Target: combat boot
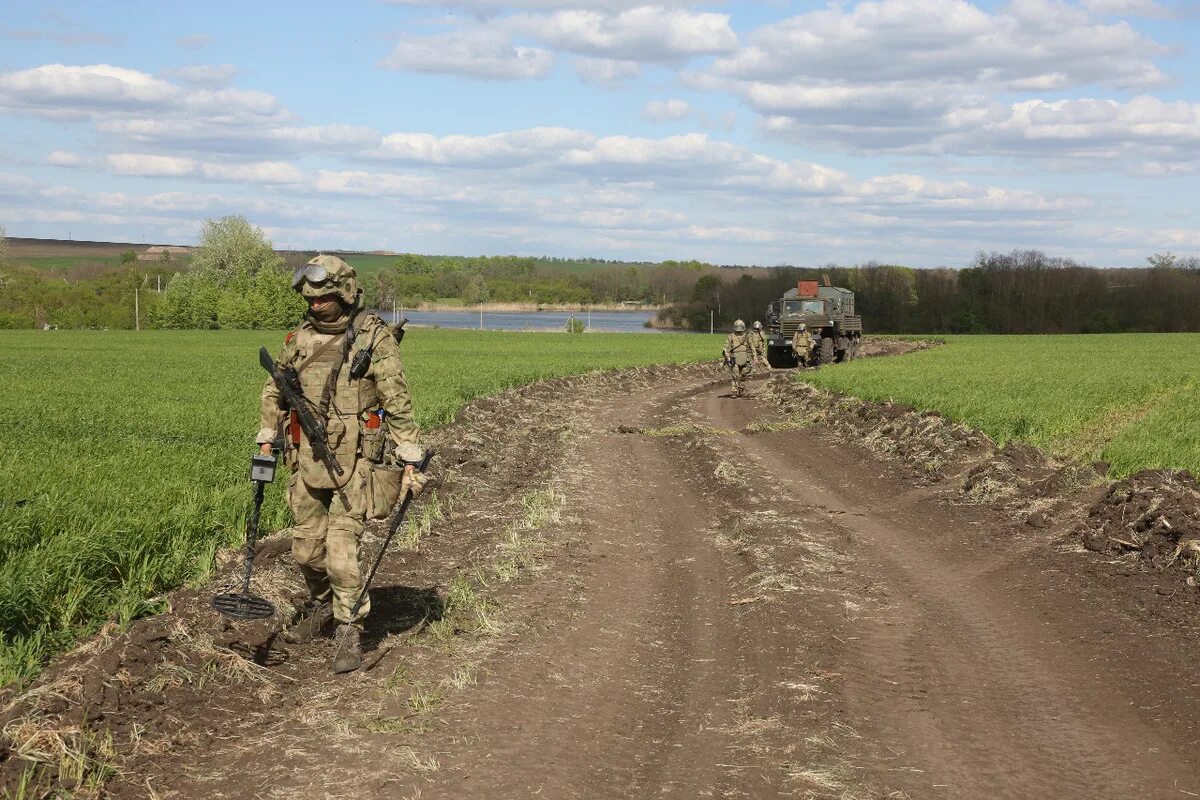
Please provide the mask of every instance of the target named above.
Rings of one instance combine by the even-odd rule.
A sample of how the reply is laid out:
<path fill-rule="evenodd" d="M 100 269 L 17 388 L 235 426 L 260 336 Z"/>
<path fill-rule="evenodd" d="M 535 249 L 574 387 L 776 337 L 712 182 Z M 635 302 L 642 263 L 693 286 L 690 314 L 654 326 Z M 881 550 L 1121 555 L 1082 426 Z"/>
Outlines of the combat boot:
<path fill-rule="evenodd" d="M 333 618 L 332 603 L 328 600 L 309 600 L 297 613 L 295 622 L 282 633 L 283 640 L 292 644 L 306 644 L 319 636 L 326 625 L 330 623 Z"/>
<path fill-rule="evenodd" d="M 360 638 L 361 628 L 354 624 L 340 624 L 337 631 L 337 648 L 332 663 L 332 669 L 334 673 L 339 674 L 355 671 L 361 667 L 362 661 Z"/>

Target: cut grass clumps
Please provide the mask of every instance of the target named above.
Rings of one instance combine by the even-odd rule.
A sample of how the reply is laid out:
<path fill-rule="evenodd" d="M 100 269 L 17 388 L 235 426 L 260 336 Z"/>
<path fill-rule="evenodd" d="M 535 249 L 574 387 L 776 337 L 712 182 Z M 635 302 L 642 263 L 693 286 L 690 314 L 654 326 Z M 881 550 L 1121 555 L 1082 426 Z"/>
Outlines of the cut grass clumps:
<path fill-rule="evenodd" d="M 0 339 L 0 499 L 0 686 L 30 678 L 47 658 L 111 618 L 123 623 L 162 608 L 162 598 L 176 586 L 200 583 L 210 574 L 216 550 L 241 542 L 251 497 L 248 471 L 264 378 L 255 353 L 261 345 L 278 351 L 284 332 L 242 331 L 2 331 Z M 584 337 L 526 333 L 420 329 L 411 331 L 402 345 L 418 421 L 425 428 L 449 422 L 469 400 L 540 379 L 595 370 L 711 359 L 719 347 L 715 336 L 594 334 Z M 286 475 L 268 489 L 262 520 L 263 531 L 282 529 L 288 522 L 283 496 Z M 406 533 L 406 543 L 414 548 L 435 522 L 439 506 L 433 502 Z"/>
<path fill-rule="evenodd" d="M 982 430 L 1002 445 L 1011 439 L 1031 444 L 1072 462 L 1107 461 L 1113 477 L 1123 477 L 1143 469 L 1187 469 L 1200 474 L 1200 334 L 1125 334 L 1054 336 L 948 336 L 946 345 L 894 358 L 868 359 L 804 372 L 796 378 L 819 387 L 873 401 L 902 403 L 920 410 L 932 410 Z"/>

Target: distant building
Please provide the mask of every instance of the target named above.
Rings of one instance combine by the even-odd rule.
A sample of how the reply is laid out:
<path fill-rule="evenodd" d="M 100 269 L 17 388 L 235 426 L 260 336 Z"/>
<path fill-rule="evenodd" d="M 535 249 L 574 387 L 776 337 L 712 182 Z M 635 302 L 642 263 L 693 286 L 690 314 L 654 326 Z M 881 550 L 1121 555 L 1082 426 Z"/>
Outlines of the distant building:
<path fill-rule="evenodd" d="M 167 253 L 171 260 L 187 257 L 191 253 L 191 248 L 182 246 L 152 246 L 147 248 L 138 255 L 138 261 L 146 261 L 159 262 L 163 260 L 163 254 Z"/>

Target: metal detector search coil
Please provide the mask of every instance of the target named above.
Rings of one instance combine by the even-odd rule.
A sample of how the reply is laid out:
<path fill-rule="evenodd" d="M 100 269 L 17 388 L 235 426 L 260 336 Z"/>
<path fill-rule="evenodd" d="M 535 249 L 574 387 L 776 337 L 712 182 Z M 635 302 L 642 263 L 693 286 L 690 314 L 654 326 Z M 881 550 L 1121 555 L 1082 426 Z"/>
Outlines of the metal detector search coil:
<path fill-rule="evenodd" d="M 255 454 L 252 458 L 250 478 L 254 485 L 254 496 L 252 509 L 247 524 L 247 535 L 243 579 L 240 592 L 220 594 L 212 599 L 213 609 L 227 617 L 240 620 L 264 619 L 275 615 L 275 608 L 269 601 L 250 593 L 254 555 L 265 485 L 274 479 L 276 459 L 273 455 Z"/>

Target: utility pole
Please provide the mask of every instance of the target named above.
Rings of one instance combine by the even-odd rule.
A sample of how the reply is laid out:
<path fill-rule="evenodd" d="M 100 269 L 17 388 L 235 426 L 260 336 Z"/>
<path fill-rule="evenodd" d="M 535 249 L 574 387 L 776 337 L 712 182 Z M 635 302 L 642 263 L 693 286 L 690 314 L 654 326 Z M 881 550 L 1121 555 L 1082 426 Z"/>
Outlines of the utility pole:
<path fill-rule="evenodd" d="M 586 330 L 591 331 L 591 305 L 589 304 L 587 311 L 587 325 Z"/>
<path fill-rule="evenodd" d="M 135 330 L 140 331 L 140 297 L 139 295 L 140 287 L 135 285 Z"/>
<path fill-rule="evenodd" d="M 479 330 L 483 331 L 484 319 L 483 302 L 481 301 L 479 306 L 480 310 L 480 317 Z"/>
<path fill-rule="evenodd" d="M 714 313 L 710 308 L 710 335 L 714 333 Z"/>

